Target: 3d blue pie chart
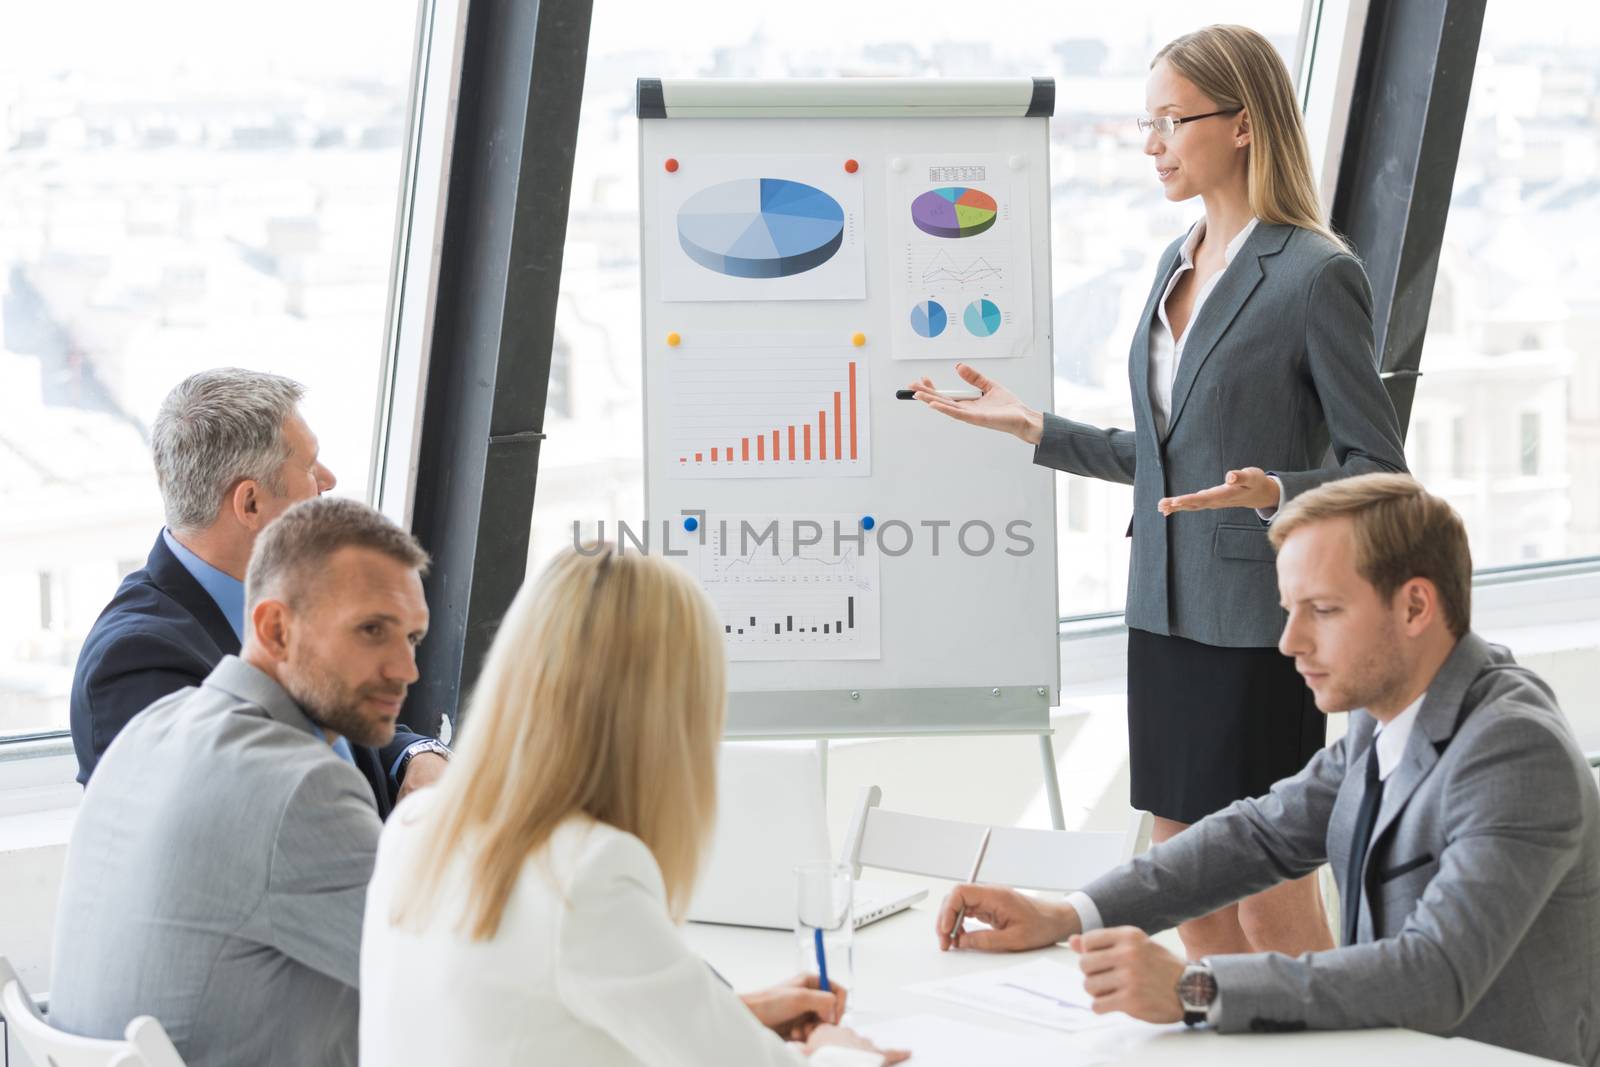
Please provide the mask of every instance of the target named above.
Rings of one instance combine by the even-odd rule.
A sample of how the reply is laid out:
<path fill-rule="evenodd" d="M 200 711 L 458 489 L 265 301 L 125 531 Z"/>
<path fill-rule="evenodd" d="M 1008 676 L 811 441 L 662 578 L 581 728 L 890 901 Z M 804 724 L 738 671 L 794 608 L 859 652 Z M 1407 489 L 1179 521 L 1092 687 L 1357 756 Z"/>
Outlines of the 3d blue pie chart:
<path fill-rule="evenodd" d="M 783 278 L 809 271 L 829 261 L 843 244 L 845 216 L 841 205 L 826 192 L 801 182 L 775 178 L 744 178 L 709 186 L 688 198 L 678 211 L 677 224 L 680 247 L 696 263 L 720 274 L 740 278 Z"/>

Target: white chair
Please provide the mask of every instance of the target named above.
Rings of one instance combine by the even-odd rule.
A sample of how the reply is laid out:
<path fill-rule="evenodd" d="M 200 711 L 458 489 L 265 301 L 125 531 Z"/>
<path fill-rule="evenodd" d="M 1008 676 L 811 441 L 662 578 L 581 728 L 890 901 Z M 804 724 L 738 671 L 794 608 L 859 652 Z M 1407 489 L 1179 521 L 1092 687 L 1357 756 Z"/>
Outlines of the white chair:
<path fill-rule="evenodd" d="M 990 840 L 977 881 L 1045 891 L 1076 891 L 1131 858 L 1148 845 L 1151 817 L 1145 812 L 1132 812 L 1129 829 L 1123 832 L 1056 831 L 998 827 L 922 816 L 882 809 L 880 787 L 863 787 L 847 836 L 842 862 L 852 865 L 856 878 L 864 866 L 962 882 L 968 880 L 985 829 L 991 829 Z"/>
<path fill-rule="evenodd" d="M 52 1028 L 41 1016 L 18 976 L 5 957 L 0 956 L 0 1013 L 16 1042 L 35 1067 L 185 1067 L 182 1060 L 159 1022 L 151 1016 L 138 1017 L 129 1023 L 122 1041 L 90 1039 L 63 1033 Z"/>

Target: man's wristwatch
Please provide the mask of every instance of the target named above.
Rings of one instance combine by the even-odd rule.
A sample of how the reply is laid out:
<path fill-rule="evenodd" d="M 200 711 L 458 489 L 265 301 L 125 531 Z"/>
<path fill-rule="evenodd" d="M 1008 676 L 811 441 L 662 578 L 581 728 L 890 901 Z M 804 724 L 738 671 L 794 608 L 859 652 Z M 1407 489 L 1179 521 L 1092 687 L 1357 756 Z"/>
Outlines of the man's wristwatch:
<path fill-rule="evenodd" d="M 435 753 L 448 760 L 451 754 L 450 749 L 442 742 L 432 739 L 426 739 L 415 743 L 408 748 L 402 756 L 395 778 L 399 782 L 403 782 L 405 774 L 410 762 L 414 756 L 424 753 Z"/>
<path fill-rule="evenodd" d="M 1188 962 L 1181 976 L 1177 988 L 1179 999 L 1184 1012 L 1183 1022 L 1189 1026 L 1196 1026 L 1207 1021 L 1209 1009 L 1217 997 L 1218 987 L 1210 965 L 1206 961 Z"/>

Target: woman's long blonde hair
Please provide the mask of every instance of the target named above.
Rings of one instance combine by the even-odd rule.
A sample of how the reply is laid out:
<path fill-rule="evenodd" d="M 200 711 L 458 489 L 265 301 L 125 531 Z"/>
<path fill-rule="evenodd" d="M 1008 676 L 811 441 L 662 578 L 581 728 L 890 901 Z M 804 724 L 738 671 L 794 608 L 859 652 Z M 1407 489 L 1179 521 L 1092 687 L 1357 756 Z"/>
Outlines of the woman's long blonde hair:
<path fill-rule="evenodd" d="M 536 580 L 520 589 L 496 636 L 469 705 L 461 742 L 428 816 L 427 840 L 397 899 L 391 921 L 417 929 L 426 922 L 453 859 L 463 861 L 469 902 L 460 924 L 475 941 L 493 938 L 524 867 L 564 820 L 581 813 L 636 836 L 649 848 L 660 866 L 673 918 L 681 919 L 687 908 L 715 812 L 716 764 L 726 705 L 725 657 L 720 629 L 708 600 L 687 572 L 659 558 L 620 554 L 608 543 L 563 552 Z"/>
<path fill-rule="evenodd" d="M 1152 67 L 1163 60 L 1223 109 L 1244 108 L 1250 124 L 1251 142 L 1248 151 L 1248 198 L 1252 213 L 1263 222 L 1294 225 L 1320 234 L 1346 251 L 1349 247 L 1324 221 L 1301 115 L 1290 75 L 1278 53 L 1261 33 L 1240 25 L 1211 25 L 1178 38 L 1161 49 L 1152 61 Z"/>

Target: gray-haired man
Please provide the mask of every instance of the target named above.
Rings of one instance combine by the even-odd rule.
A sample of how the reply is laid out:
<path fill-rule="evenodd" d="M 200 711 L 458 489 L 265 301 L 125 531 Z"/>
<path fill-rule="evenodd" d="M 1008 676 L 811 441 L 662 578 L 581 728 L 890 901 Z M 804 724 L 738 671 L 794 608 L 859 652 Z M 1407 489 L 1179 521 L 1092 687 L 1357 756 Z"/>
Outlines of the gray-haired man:
<path fill-rule="evenodd" d="M 159 1019 L 190 1066 L 331 1067 L 356 1063 L 358 958 L 364 906 L 380 829 L 372 794 L 355 769 L 331 750 L 335 737 L 378 746 L 388 741 L 408 687 L 418 677 L 414 652 L 429 623 L 421 580 L 428 558 L 414 539 L 367 505 L 328 497 L 297 504 L 265 531 L 248 566 L 248 631 L 241 656 L 225 656 L 200 686 L 159 700 L 130 722 L 102 759 L 79 811 L 65 866 L 53 957 L 51 1022 L 67 1032 L 102 1038 L 120 1035 L 130 1019 L 146 1013 Z"/>
<path fill-rule="evenodd" d="M 317 439 L 297 409 L 304 387 L 281 376 L 231 368 L 199 372 L 180 383 L 164 400 L 153 429 L 153 454 L 167 519 L 144 568 L 127 576 L 87 637 L 77 662 L 71 698 L 71 730 L 80 768 L 78 780 L 85 785 L 111 742 L 135 715 L 163 696 L 200 683 L 224 656 L 239 653 L 245 630 L 243 579 L 252 548 L 263 529 L 293 504 L 333 489 L 336 478 L 319 460 Z M 443 746 L 402 726 L 381 750 L 340 741 L 335 753 L 353 763 L 370 783 L 381 818 L 411 789 L 430 783 L 442 772 L 446 753 Z"/>

